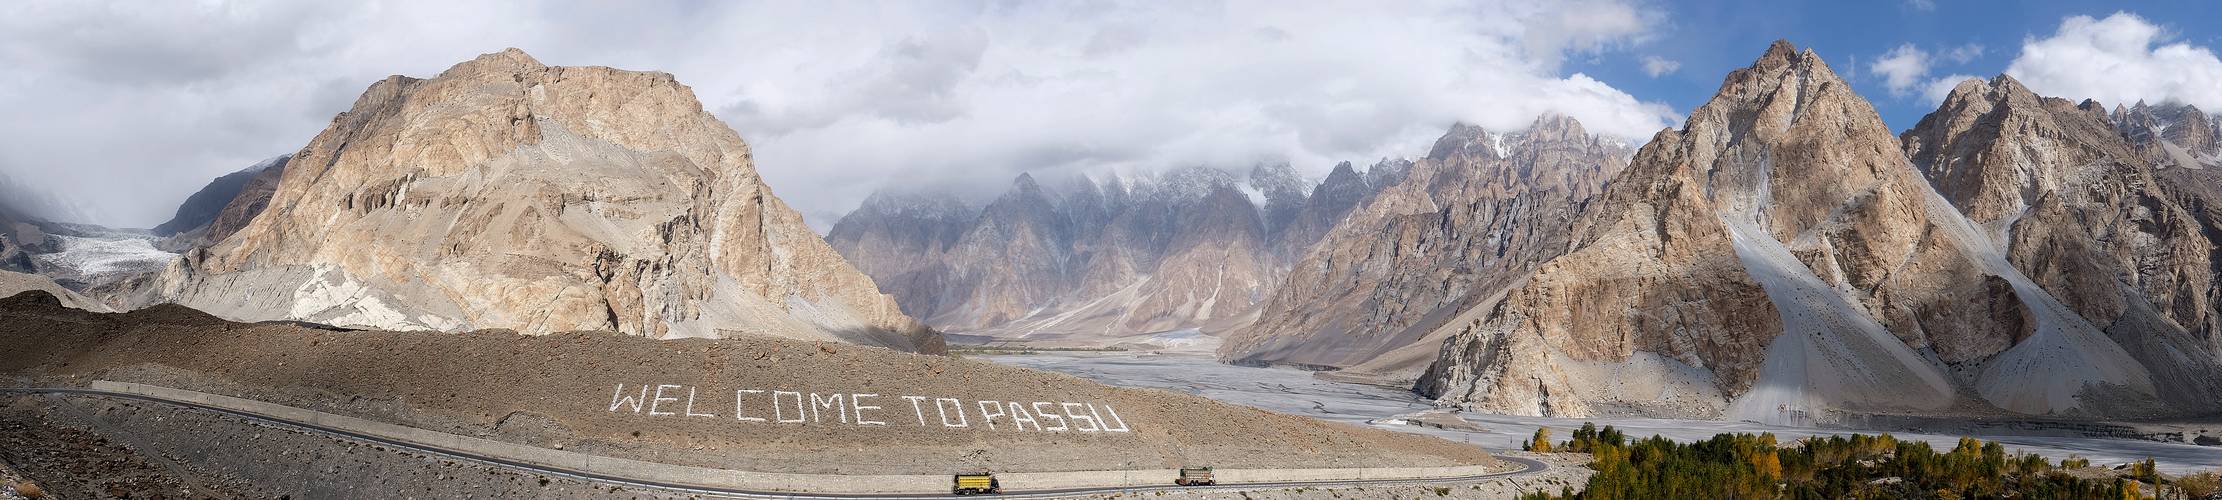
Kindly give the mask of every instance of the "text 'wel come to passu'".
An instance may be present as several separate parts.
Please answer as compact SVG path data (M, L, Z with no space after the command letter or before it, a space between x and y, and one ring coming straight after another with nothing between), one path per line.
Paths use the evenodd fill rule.
M1093 402L972 400L950 397L844 392L812 392L769 389L715 389L679 384L629 385L620 383L615 386L607 411L668 418L714 418L749 424L790 425L913 426L929 428L1018 432L1132 433L1132 429L1111 405Z

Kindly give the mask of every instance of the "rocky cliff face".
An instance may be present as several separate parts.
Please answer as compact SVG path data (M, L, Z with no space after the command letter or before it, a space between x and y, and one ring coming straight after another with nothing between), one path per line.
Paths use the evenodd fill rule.
M1873 110L1815 55L1778 41L1752 66L1730 73L1713 100L1693 111L1683 129L1659 132L1575 223L1573 250L1543 265L1505 299L1449 340L1417 388L1446 402L1499 412L1574 416L1623 411L1777 422L1833 421L1847 414L2000 410L2028 414L2131 416L2191 411L2196 404L2161 398L2152 373L2118 342L2011 264L2008 251L1931 187ZM1990 179L1989 173L1952 174L1947 166L1931 169L1945 178Z
M2141 149L2152 165L2151 175L2158 187L2144 196L2164 195L2194 221L2208 244L2222 246L2222 116L2211 115L2189 105L2174 104L2154 105L2139 103L2130 109L2118 106L2110 116L2117 128L2132 145ZM2208 290L2198 293L2198 279L2188 273L2195 272L2197 259L2190 255L2171 256L2161 268L2137 268L2141 276L2150 272L2187 273L2174 283L2180 295L2147 294L2150 302L2173 305L2163 308L2176 325L2203 339L2211 352L2222 353L2222 323L2215 318L2222 307L2215 298L2222 295L2218 277L2222 277L2222 248L2210 247L2204 260L2212 267L2207 275ZM2202 239L2182 231L2192 226L2174 218L2166 234L2177 238ZM2169 242L2171 247L2196 253L2197 245ZM2139 263L2159 261L2163 259L2142 259Z
M243 169L218 177L191 195L180 205L172 219L154 227L149 231L158 236L167 237L206 225L215 220L232 201L246 191L251 181L259 177L263 171L282 168L291 155L282 155L255 164Z
M871 276L881 289L889 291L905 311L932 311L953 298L946 294L920 293L893 293L898 291L941 289L947 276L940 264L948 251L962 239L980 213L952 193L935 190L888 190L875 193L866 199L860 207L836 223L826 236L828 242L861 271Z
M1947 199L1983 228L2012 264L2101 329L2151 372L2163 398L2173 401L2212 401L2222 394L2222 357L2212 344L2217 311L2214 228L2195 211L2199 198L2157 175L2154 167L2175 168L2173 155L2132 144L2139 139L2204 146L2212 130L2193 123L2172 130L2197 132L2172 140L2163 135L2119 132L2098 103L2039 97L2012 79L2003 75L1990 81L1970 80L1957 87L1940 108L1902 136L1908 155ZM2150 117L2149 108L2139 104L2136 114Z
M1457 125L1437 141L1428 157L1407 168L1387 167L1396 182L1368 200L1346 165L1338 167L1313 198L1324 211L1299 220L1332 228L1292 269L1286 282L1267 303L1257 323L1231 334L1220 355L1236 362L1289 363L1343 367L1387 357L1397 375L1408 380L1433 357L1436 332L1463 311L1491 299L1513 280L1566 249L1568 223L1582 204L1623 168L1630 151L1623 145L1587 134L1574 119L1547 115L1520 133L1495 133L1470 125ZM1422 343L1428 346L1395 355L1392 351ZM1366 204L1345 216L1334 215L1362 202Z
M923 351L940 350L939 336L919 326L812 232L756 176L747 145L668 74L593 67L549 67L512 48L457 65L430 80L394 76L375 84L287 164L263 212L215 245L189 253L163 276L160 298L237 319L289 319L388 329L506 328L529 333L603 329L656 337L713 337L744 333L845 341Z
M2208 114L2193 106L2182 104L2151 105L2139 101L2134 107L2117 106L2108 117L2131 144L2148 150L2148 154L2160 160L2162 165L2196 169L2201 168L2222 167L2222 117Z
M43 232L25 216L6 206L0 204L0 271L31 272L35 266L30 254L39 246L45 244L45 237Z
M942 206L930 222L870 200L835 227L828 239L914 313L938 328L965 333L1034 340L1112 341L1144 334L1193 328L1216 332L1247 322L1287 269L1287 263L1372 192L1362 176L1344 164L1322 184L1310 185L1287 164L1260 164L1244 179L1218 169L1195 167L1099 182L1082 176L1046 183L1026 174L964 224L955 197L946 194L874 195L873 200L907 199L904 206Z
M220 177L189 197L180 207L175 217L152 230L153 234L166 238L158 245L165 250L179 252L211 245L228 237L242 228L265 208L274 194L291 154L270 159L237 172Z

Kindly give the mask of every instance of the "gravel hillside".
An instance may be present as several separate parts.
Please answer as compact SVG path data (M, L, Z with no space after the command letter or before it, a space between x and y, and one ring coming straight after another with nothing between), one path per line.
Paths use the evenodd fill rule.
M871 347L755 336L662 341L608 332L573 332L534 337L491 329L467 333L340 331L278 323L234 324L182 306L162 305L127 313L103 314L64 308L49 295L34 292L0 300L0 371L20 385L72 385L103 379L153 384L241 397L460 434L603 455L677 464L752 470L819 473L942 473L962 469L1009 471L1089 470L1207 465L1223 467L1295 467L1427 466L1484 463L1491 460L1482 450L1437 439L1316 421L1161 391L1119 389L1063 375Z

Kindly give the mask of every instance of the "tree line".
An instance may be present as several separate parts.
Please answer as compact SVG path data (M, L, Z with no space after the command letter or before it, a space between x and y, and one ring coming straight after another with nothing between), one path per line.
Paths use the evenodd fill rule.
M2131 464L2123 470L2088 471L2089 461L2073 456L2057 464L2037 454L2009 455L2002 444L1964 437L1950 450L1939 451L1922 441L1897 439L1887 434L1813 437L1782 446L1773 434L1720 434L1702 441L1681 444L1658 436L1631 440L1618 429L1586 423L1569 440L1553 444L1547 427L1522 445L1529 452L1591 453L1595 470L1584 490L1537 491L1521 496L1522 500L1716 499L2007 498L2050 499L2207 499L2217 495L2217 477L2213 472L2165 479L2150 459Z

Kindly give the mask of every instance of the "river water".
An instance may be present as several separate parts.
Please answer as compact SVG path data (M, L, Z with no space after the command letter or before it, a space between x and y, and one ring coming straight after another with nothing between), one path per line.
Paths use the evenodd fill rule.
M1244 367L1224 364L1204 355L1124 353L1061 353L1051 354L979 356L985 360L1008 365L1065 373L1120 387L1163 389L1194 394L1225 402L1322 419L1432 435L1494 449L1511 449L1532 436L1537 427L1551 426L1553 438L1563 440L1586 420L1467 413L1462 417L1485 428L1479 432L1366 423L1435 408L1412 392L1390 388L1323 380L1297 369ZM2055 461L2073 454L2087 457L2095 464L2124 463L2149 457L2156 459L2161 469L2173 473L2222 469L2222 448L2130 439L1978 434L1976 438L2004 443L2011 453L2034 452ZM1604 418L1588 420L1618 427L1631 436L1659 435L1679 441L1701 440L1725 432L1774 432L1784 443L1801 437L1858 432L1850 430L1786 427L1743 422L1633 418ZM1923 440L1943 451L1954 446L1959 436L1892 432L1897 438Z

